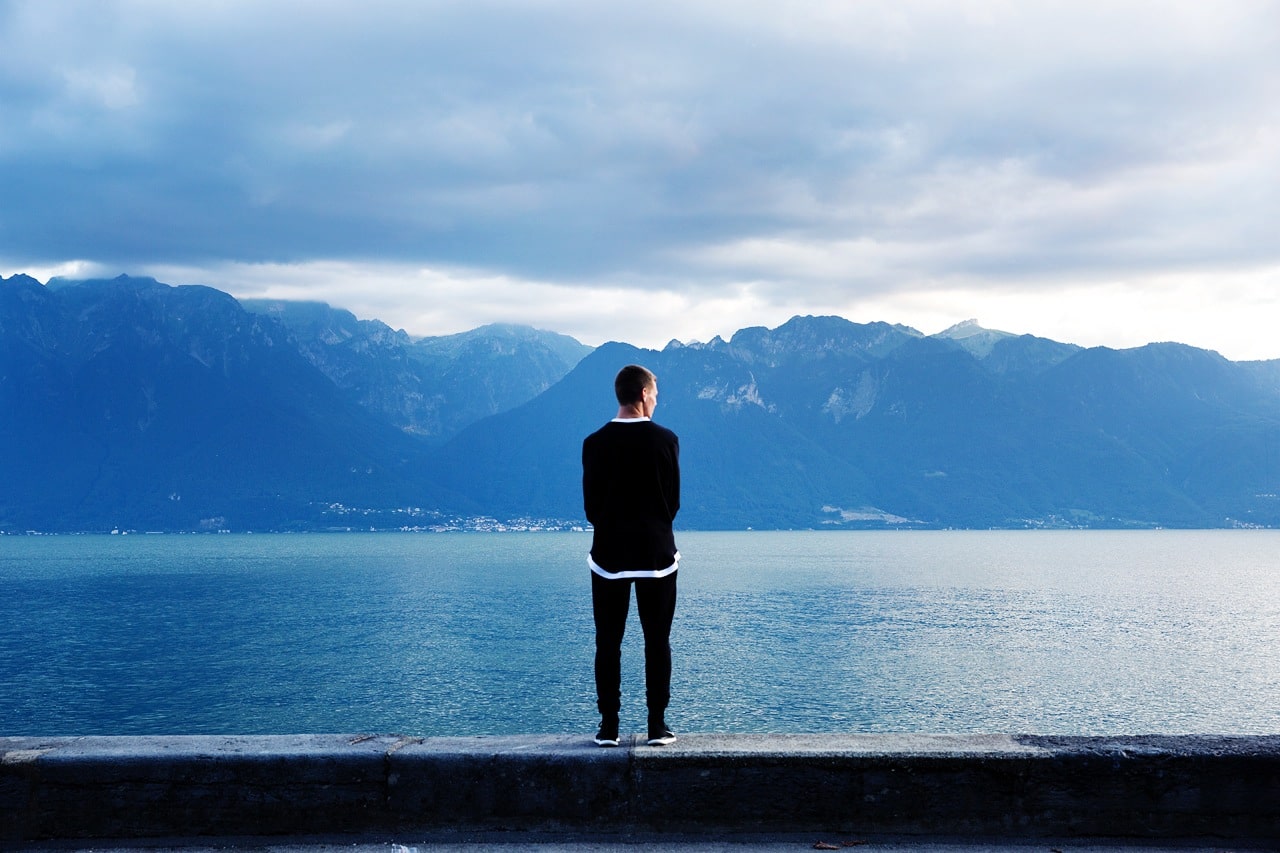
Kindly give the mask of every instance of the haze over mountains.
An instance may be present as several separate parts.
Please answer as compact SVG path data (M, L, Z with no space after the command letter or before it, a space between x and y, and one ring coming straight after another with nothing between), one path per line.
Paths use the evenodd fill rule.
M147 279L73 282L14 276L0 283L0 531L378 529L484 526L481 517L523 526L582 525L579 455L582 437L613 415L612 376L625 362L645 363L660 376L658 420L681 434L684 499L679 528L1272 526L1280 521L1280 361L1231 362L1211 352L1169 342L1128 350L1090 349L963 324L933 337L886 323L855 324L837 317L797 317L776 329L752 328L703 344L672 343L659 353L615 342L593 349L564 336L520 326L487 326L460 335L418 339L321 303L242 302L209 287L172 287Z

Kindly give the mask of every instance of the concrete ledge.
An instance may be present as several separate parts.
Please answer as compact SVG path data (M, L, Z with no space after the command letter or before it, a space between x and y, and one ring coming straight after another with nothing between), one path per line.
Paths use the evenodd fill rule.
M617 831L841 831L861 834L1041 838L1280 838L1280 737L1171 737L1083 738L1020 736L874 735L688 735L669 747L650 748L633 739L617 749L599 749L583 736L416 738L391 735L302 735L247 737L170 737L0 738L0 841L40 839L295 835L465 828L478 830L589 829Z

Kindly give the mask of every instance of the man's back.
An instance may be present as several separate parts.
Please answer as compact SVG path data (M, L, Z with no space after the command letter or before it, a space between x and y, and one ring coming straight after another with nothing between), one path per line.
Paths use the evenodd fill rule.
M675 433L647 419L609 422L584 440L582 453L584 506L587 518L595 528L591 555L598 565L611 571L657 569L671 565L676 555L672 523L679 509L680 484L679 467L679 442Z

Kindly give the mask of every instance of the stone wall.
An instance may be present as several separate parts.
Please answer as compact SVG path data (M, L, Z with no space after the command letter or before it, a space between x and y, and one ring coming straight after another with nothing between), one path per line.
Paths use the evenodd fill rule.
M418 738L389 735L299 735L295 736L0 738L0 841L21 839L297 835L443 829L532 830L598 829L687 832L834 831L867 834L945 836L1280 839L1280 737L1162 737L1102 738L935 735L687 735L668 747L647 747L640 738L615 749L599 749L585 736Z

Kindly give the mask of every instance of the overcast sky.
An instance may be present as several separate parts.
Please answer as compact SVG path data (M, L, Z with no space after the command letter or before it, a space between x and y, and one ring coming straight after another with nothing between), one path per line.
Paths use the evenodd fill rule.
M654 348L818 313L907 324L928 334L973 317L985 326L1085 345L1125 347L1169 339L1217 350L1231 359L1280 358L1280 0L1072 0L1065 2L650 0L640 3L599 0L282 2L278 0L0 0L0 273L37 276L152 275L171 284L208 284L238 295L322 300L419 335L453 333L491 322L524 322L597 344L612 338Z

